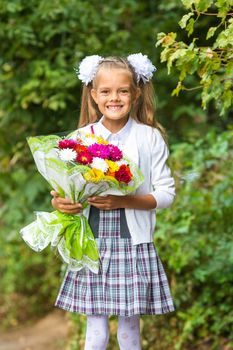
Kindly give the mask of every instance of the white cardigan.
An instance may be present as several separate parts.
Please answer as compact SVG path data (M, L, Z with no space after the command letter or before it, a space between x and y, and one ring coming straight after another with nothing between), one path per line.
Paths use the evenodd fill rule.
M169 153L166 145L159 131L155 128L139 123L132 119L131 127L125 145L124 150L128 157L138 165L144 176L144 182L133 194L152 194L157 203L157 208L165 208L170 206L174 200L175 194L174 179L172 178L170 170L166 163ZM153 236L156 224L156 209L148 210L125 209L125 212L127 223L132 239L134 245L145 243L153 242ZM90 125L80 129L81 132L90 133ZM88 218L90 207L83 210L83 214Z

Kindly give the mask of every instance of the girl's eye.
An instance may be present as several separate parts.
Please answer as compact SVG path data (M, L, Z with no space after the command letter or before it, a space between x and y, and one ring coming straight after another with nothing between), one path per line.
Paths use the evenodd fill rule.
M125 89L124 89L120 91L122 92L121 93L125 94L129 93L129 90Z
M101 94L107 94L108 92L108 90L103 90L102 89Z

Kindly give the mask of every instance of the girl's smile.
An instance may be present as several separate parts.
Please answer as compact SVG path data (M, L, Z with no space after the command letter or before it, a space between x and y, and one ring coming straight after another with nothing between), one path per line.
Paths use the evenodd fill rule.
M93 88L91 92L92 96L98 107L100 111L104 116L103 123L110 131L115 132L119 131L126 123L130 112L133 100L131 87L132 83L132 77L130 73L123 69L111 69L110 73L108 69L101 69L98 73L96 79L96 83Z

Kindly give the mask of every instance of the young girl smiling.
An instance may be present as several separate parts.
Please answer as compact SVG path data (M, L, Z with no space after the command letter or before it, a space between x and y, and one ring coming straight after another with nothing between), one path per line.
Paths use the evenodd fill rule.
M117 336L120 349L141 349L140 331L139 322L141 314L161 314L173 311L174 307L166 275L153 243L153 236L156 224L156 209L165 208L171 205L175 196L174 181L167 165L168 151L164 138L164 130L154 117L154 94L151 79L155 68L147 57L141 54L132 54L126 58L91 56L85 58L80 64L78 75L84 84L83 88L81 113L79 125L82 131L100 136L109 142L118 146L139 166L144 176L144 182L133 194L124 196L108 195L104 197L96 196L88 198L89 206L85 210L80 203L72 204L70 200L59 197L55 191L50 192L53 196L52 203L54 208L63 212L72 214L82 212L87 216L99 248L101 268L97 275L86 269L77 272L67 271L56 302L56 306L72 312L83 313L87 315L87 322L85 350L96 349L103 350L107 348L109 338L108 315L118 315L118 329Z

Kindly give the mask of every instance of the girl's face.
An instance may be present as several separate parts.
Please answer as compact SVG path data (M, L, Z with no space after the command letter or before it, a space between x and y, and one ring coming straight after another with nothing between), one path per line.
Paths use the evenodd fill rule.
M109 130L117 132L117 128L119 131L127 122L133 100L132 87L132 77L131 73L124 69L116 68L112 69L102 68L97 74L95 81L95 85L91 92L92 96L98 107L100 111L104 116L103 123Z

